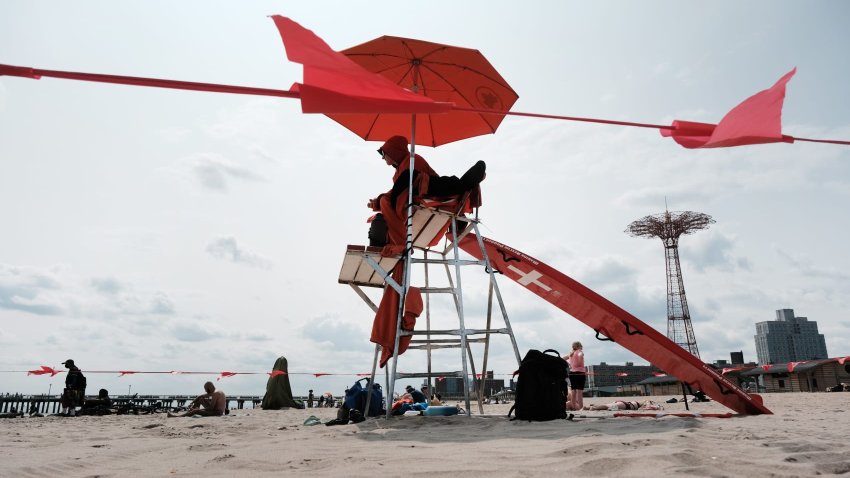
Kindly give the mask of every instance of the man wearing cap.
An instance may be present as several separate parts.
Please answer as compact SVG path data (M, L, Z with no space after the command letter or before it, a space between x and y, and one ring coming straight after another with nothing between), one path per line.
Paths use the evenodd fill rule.
M65 382L65 387L61 399L62 415L74 416L76 413L76 407L83 405L86 385L86 380L81 371L75 364L71 358L62 363L68 370Z

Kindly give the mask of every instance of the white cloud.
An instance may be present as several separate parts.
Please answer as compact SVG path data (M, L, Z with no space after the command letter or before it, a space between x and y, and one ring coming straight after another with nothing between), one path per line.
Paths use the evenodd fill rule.
M91 283L92 287L99 292L106 295L114 295L118 293L124 289L123 285L117 280L113 278L108 277L104 278L92 278Z
M66 311L58 299L63 293L58 271L54 269L44 270L28 267L22 267L0 264L0 308L15 309L38 315L59 315Z
M211 154L198 154L191 158L184 160L190 169L193 176L204 188L216 191L225 192L229 189L229 184L234 181L265 181L263 177L251 170L242 166L237 165L217 155Z
M224 333L219 330L215 327L197 320L191 321L186 321L182 320L170 328L171 334L178 340L186 342L204 342L213 339L223 337Z
M363 336L368 333L368 329L360 324L349 322L336 317L325 316L311 319L304 325L300 329L300 334L304 337L318 344L320 349L324 349L346 351L367 351L375 346L359 341L352 341L351 337Z
M687 253L689 262L694 265L695 269L701 273L712 267L725 272L731 272L738 268L748 270L752 267L747 257L734 257L735 245L735 237L727 235L714 228L707 231L698 231L692 236L682 236L682 240L687 242Z
M270 269L274 266L270 260L252 252L245 250L238 245L235 237L219 237L212 240L206 247L206 251L214 258L261 269Z
M169 315L174 314L174 306L167 294L161 291L142 293L136 292L132 286L114 278L99 278L87 279L77 276L70 268L57 266L46 268L0 264L0 308L18 310L41 316L61 316L81 317L88 316L111 318L134 316Z
M793 254L779 248L775 252L790 265L794 274L797 274L815 279L825 279L831 281L845 282L850 281L850 272L834 267L821 267L814 265L811 259L801 254Z

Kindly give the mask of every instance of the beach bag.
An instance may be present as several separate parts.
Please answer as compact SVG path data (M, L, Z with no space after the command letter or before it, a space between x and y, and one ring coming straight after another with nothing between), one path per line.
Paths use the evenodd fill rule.
M377 213L371 220L368 236L370 242L369 246L380 247L384 247L388 241L388 226L384 217L381 213Z
M351 410L358 410L362 412L366 406L369 383L369 378L365 378L355 382L346 392L344 402L345 407ZM381 388L379 384L373 384L372 389L372 396L366 416L379 416L383 414L382 406L383 398ZM365 386L360 383L365 381Z
M69 370L68 375L68 379L66 382L66 386L71 389L76 390L85 390L87 383L86 377L82 373L80 370Z
M567 381L569 366L556 350L549 349L542 352L530 349L523 359L518 370L514 375L519 374L517 381L515 403L509 412L508 416L515 412L515 419L534 421L546 421L556 419L563 419L567 417L566 406L568 386ZM551 351L556 355L548 355Z

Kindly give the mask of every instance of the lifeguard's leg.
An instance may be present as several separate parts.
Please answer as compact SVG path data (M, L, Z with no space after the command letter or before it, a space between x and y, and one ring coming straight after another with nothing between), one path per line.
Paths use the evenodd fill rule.
M397 212L388 194L381 195L380 204L381 212L386 222L387 228L388 244L393 245L404 245L406 237L406 216L400 216Z
M486 164L482 161L478 160L461 178L460 181L463 186L464 190L469 190L481 183L486 175Z

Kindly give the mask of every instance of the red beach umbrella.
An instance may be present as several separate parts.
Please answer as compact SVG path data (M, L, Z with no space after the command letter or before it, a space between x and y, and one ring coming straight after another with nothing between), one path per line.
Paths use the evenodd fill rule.
M516 93L482 54L477 50L399 37L383 36L340 52L368 71L379 74L405 89L442 103L452 103L456 106L508 112L519 97ZM452 110L433 114L415 114L415 144L432 147L476 136L495 133L505 115ZM383 141L394 135L411 136L412 114L384 113L333 113L328 116L367 141Z

